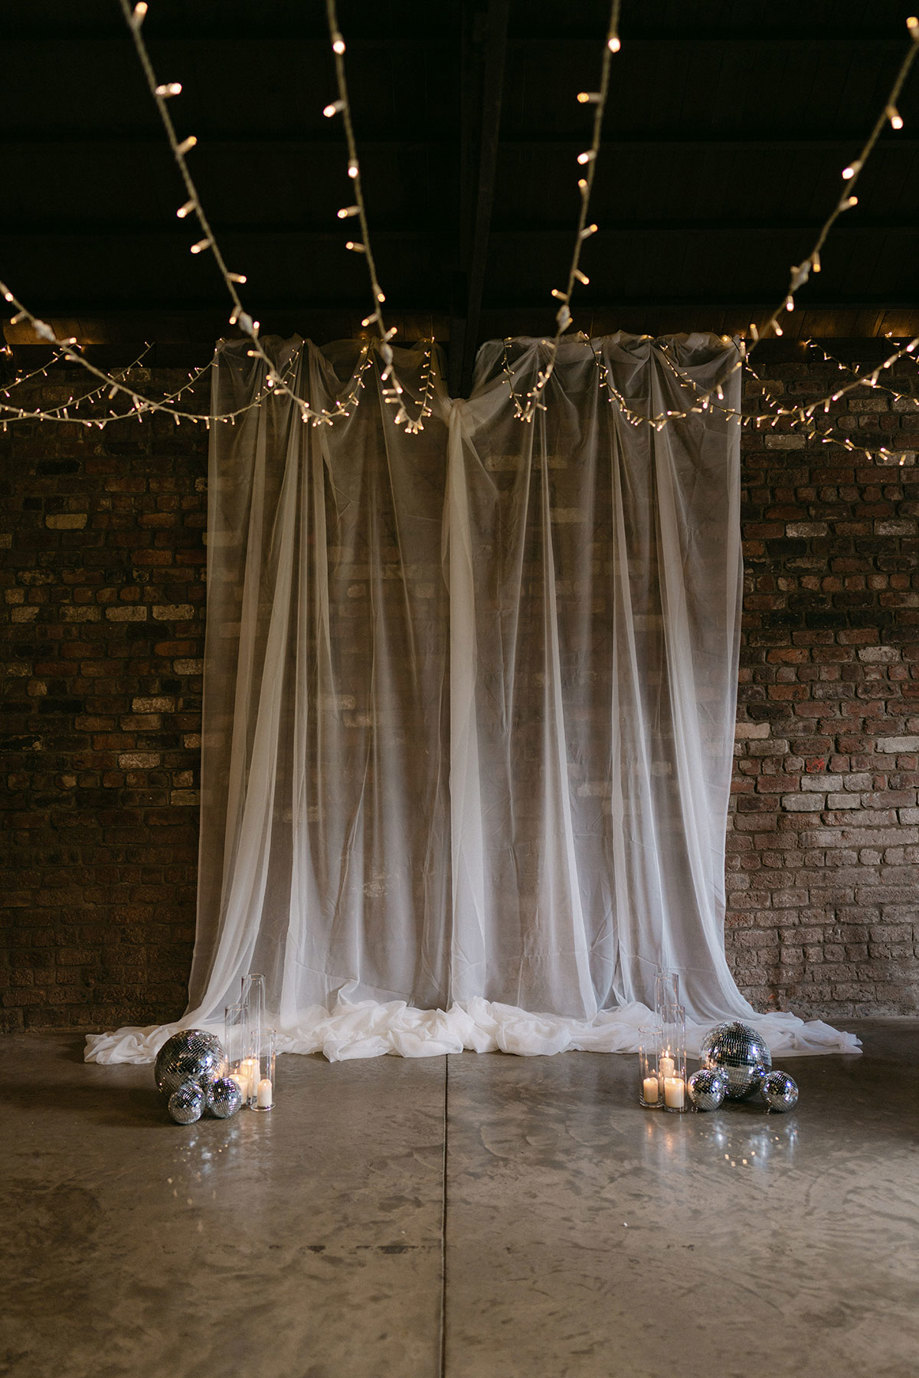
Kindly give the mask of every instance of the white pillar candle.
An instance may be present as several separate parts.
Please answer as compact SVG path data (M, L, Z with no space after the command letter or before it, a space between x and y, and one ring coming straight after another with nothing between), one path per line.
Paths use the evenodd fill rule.
M258 1064L255 1058L246 1058L240 1066L240 1072L245 1082L244 1097L248 1100L254 1099L257 1093L258 1077Z
M271 1080L267 1077L262 1079L258 1082L257 1091L257 1107L260 1109L266 1109L271 1108L272 1104L273 1089Z
M673 1058L665 1054L660 1056L659 1061L660 1074L665 1079L673 1076L675 1069L675 1063Z
M681 1077L669 1076L664 1079L664 1090L665 1106L676 1109L682 1109L684 1105L685 1083Z
M659 1096L659 1085L658 1078L654 1076L648 1076L643 1079L643 1099L648 1103L653 1104L657 1103Z

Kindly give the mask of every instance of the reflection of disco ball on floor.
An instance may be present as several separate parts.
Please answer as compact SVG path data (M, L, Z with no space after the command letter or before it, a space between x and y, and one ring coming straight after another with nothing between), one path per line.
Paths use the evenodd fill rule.
M726 1097L732 1100L745 1100L759 1089L772 1064L770 1049L756 1030L738 1020L716 1025L704 1038L701 1045L701 1059L703 1067L719 1069L727 1074L728 1082Z
M160 1050L156 1058L154 1072L157 1088L168 1099L183 1083L196 1082L204 1090L211 1080L221 1075L225 1068L225 1058L221 1042L215 1035L200 1029L181 1030L170 1037Z

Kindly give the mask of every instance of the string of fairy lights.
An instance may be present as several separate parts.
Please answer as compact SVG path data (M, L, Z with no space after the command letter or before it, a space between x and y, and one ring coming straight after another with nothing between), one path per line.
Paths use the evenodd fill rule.
M212 257L230 298L229 324L250 341L246 352L259 362L265 376L254 397L238 409L199 411L181 403L211 371L214 361L188 373L185 384L156 398L144 392L139 374L150 345L128 366L109 373L87 358L75 336L63 339L0 281L0 294L13 311L12 324L28 321L35 336L55 347L49 362L0 386L0 429L21 421L50 421L102 428L113 422L162 412L181 422L232 424L273 397L287 397L307 424L328 427L352 414L378 354L380 390L395 424L416 435L433 412L438 377L433 340L425 341L418 381L410 389L399 376L391 342L398 331L384 317L385 294L380 284L372 244L345 70L346 43L339 25L335 0L325 0L338 97L324 107L325 117L342 121L347 155L346 172L353 200L338 210L338 220L359 230L360 239L346 239L345 249L365 259L373 305L361 325L375 332L375 343L365 339L353 376L330 405L314 406L298 389L299 349L279 367L260 340L260 323L245 307L240 293L248 275L228 268L194 180L188 158L199 142L194 134L179 136L168 103L183 91L181 82L159 80L142 34L149 4L118 0L185 189L186 198L175 215L196 225L197 235L189 252ZM917 398L881 379L902 358L918 360L919 336L900 346L875 367L864 372L839 360L810 340L805 343L851 377L849 381L806 405L786 406L772 393L750 364L750 354L764 337L782 337L784 313L795 310L797 293L821 267L821 253L836 220L859 202L854 189L886 126L899 131L904 124L896 103L919 48L919 17L906 19L910 43L884 105L859 155L842 170L843 193L823 223L808 256L791 267L787 292L764 324L749 323L749 342L738 340L737 357L715 383L701 389L676 363L665 344L661 354L686 396L686 402L651 415L634 410L615 386L603 356L584 332L571 336L593 352L601 389L629 425L662 428L674 420L710 411L739 426L800 426L808 437L893 461L898 453L881 446L870 450L817 424L847 393L860 387L881 388L899 401ZM590 282L581 265L581 249L599 228L588 215L600 149L602 125L610 88L611 60L620 50L620 0L612 0L597 89L578 92L577 103L593 110L591 142L577 157L579 211L565 288L553 288L556 333L543 341L535 381L521 393L506 339L501 367L517 419L530 423L546 406L545 393L555 368L560 343L573 324L571 305L576 289ZM78 365L96 379L94 387L44 407L20 406L13 392L64 364ZM767 412L744 413L724 403L726 381L742 367L760 384Z

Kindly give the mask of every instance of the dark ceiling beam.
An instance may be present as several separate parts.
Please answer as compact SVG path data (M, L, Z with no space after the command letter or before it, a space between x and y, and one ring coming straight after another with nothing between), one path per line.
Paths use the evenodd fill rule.
M484 289L488 244L494 200L510 0L485 0L485 6L465 15L461 91L461 176L460 219L462 276L465 280L465 304L451 324L450 385L453 395L467 395L471 384Z
M149 220L122 221L88 219L66 222L50 230L46 223L15 219L7 212L6 224L0 228L0 244L16 248L26 237L31 244L72 244L76 239L119 240L128 235L149 245L183 243L187 236L179 226L151 228ZM817 233L822 221L791 219L736 220L728 214L704 219L644 218L605 219L595 241L602 242L603 236L635 234L679 235L690 233L737 235ZM341 244L341 233L299 222L295 224L272 221L245 223L222 222L219 235L250 239L291 239L319 246ZM919 235L917 218L874 216L859 214L838 222L833 228L833 238L882 233ZM523 222L491 225L490 238L514 238L529 244L561 236L571 237L570 223L538 224ZM433 228L417 222L374 226L374 240L396 243L410 241L429 243L443 232L440 227Z
M701 149L734 150L751 152L849 150L851 143L864 138L864 130L821 136L760 132L749 135L727 137L683 126L678 130L644 133L607 133L601 142L604 149L623 147L640 149L695 146ZM159 149L169 153L165 138L154 133L125 131L81 134L70 128L53 131L11 131L8 124L4 136L4 157L51 145L69 154L82 150L88 154L127 147L145 153ZM319 149L341 149L341 139L330 135L294 136L287 132L259 131L242 135L206 133L201 138L201 152L210 149L279 148L306 155ZM456 147L450 134L418 136L417 124L406 135L396 130L381 136L360 139L360 150L364 155L397 150L445 149ZM568 135L532 133L502 134L498 146L513 150L565 151L583 146L584 133ZM883 137L878 149L885 152L914 153L919 149L919 138L893 135Z

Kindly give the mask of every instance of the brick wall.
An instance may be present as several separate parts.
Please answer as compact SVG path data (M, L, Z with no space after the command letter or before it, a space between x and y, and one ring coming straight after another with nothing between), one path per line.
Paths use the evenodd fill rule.
M0 433L2 579L0 769L2 788L0 1015L3 1028L98 1027L176 1017L183 1009L194 932L201 676L203 649L206 434L149 418L98 429L35 422ZM46 408L67 400L66 375L29 391ZM187 381L186 374L163 373L155 381L170 390Z
M727 951L737 980L754 1004L829 1017L919 1010L919 469L919 406L866 386L842 398L816 419L857 444L905 452L906 464L883 462L792 433L787 425L743 433L745 593L733 811L728 839ZM849 379L820 353L797 346L783 362L769 363L767 387L783 404L792 406L834 391ZM907 360L882 377L897 390L918 393L915 362ZM876 343L846 352L849 359L865 361ZM747 383L751 406L756 385Z
M203 649L206 432L150 419L92 431L80 426L28 425L1 432L0 607L2 870L0 874L0 1016L3 1028L100 1027L175 1018L183 1008L194 931L201 667ZM741 987L755 1003L831 1018L875 1012L914 1012L919 1006L919 468L919 408L866 388L841 399L829 415L837 434L911 453L903 467L810 441L781 427L743 432L746 589L734 803L728 838L727 952ZM829 392L844 380L834 365L801 348L767 360L771 391L790 404ZM35 392L47 406L67 399L64 378ZM901 387L917 393L915 364L897 366ZM179 387L186 377L162 372L144 384Z

